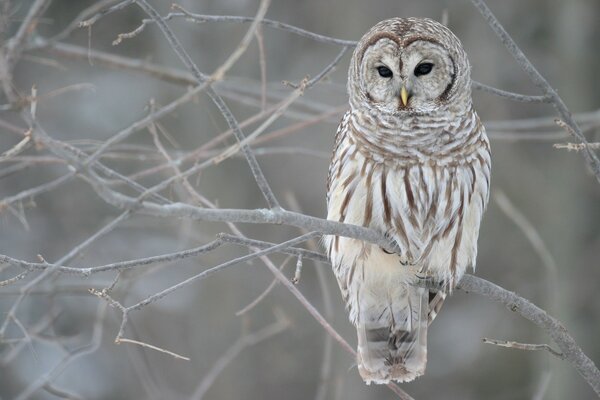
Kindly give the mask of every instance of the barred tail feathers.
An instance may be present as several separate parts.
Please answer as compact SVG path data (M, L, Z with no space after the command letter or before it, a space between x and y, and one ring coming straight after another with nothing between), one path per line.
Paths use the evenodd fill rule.
M429 290L412 286L407 283L395 288L394 293L388 293L387 303L376 299L374 291L361 297L357 326L358 334L358 346L357 357L359 372L366 383L387 383L391 381L408 382L423 374L425 370L427 355L427 338Z

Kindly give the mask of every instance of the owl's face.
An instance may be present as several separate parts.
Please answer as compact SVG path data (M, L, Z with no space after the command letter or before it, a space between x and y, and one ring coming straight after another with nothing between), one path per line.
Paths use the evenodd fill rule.
M367 97L376 107L388 112L412 109L422 111L435 109L443 99L453 80L455 66L453 61L443 47L436 43L422 40L417 40L404 47L399 46L395 41L388 38L382 38L366 50L363 56L360 72L365 83L363 89Z
M427 113L461 100L470 99L470 82L468 61L457 38L446 28L434 21L430 20L408 18L404 19L397 18L380 23L364 36L354 54L350 72L349 90L354 105L359 104L385 114L410 113ZM461 97L456 94L467 94Z

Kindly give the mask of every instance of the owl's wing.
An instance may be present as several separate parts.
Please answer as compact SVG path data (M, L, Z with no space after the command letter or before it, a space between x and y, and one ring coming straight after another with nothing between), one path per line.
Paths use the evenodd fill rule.
M340 163L343 161L335 157L339 150L339 147L348 129L348 122L350 114L350 111L347 111L342 118L335 135L334 144L332 154L331 162L329 166L327 184L327 201L329 204L331 183L334 178L334 176L340 168Z

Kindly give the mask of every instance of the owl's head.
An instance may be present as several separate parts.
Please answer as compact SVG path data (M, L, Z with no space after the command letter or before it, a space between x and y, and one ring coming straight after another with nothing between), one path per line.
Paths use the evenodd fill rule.
M418 113L427 113L440 109L446 110L450 109L459 110L470 106L471 97L470 66L466 55L459 40L448 28L433 20L417 18L394 18L379 23L363 36L355 49L350 66L348 85L351 106L355 109L365 108L386 114Z

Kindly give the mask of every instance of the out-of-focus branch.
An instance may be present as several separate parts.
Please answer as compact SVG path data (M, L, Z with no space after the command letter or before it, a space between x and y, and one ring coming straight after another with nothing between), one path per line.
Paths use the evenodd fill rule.
M285 31L323 43L333 44L352 47L356 45L356 41L338 39L324 35L317 34L292 25L264 18L261 22L262 25ZM192 13L186 10L177 4L172 7L182 12L171 12L163 18L166 21L177 18L184 18L195 23L214 22L254 23L255 18L250 17L221 15L217 16L213 15L204 15ZM116 40L117 44L124 38L131 38L142 32L146 25L156 22L152 19L144 19L141 25L133 31L127 34L119 35Z
M210 388L220 373L245 349L256 345L263 341L268 339L286 330L290 325L289 321L282 316L275 322L255 332L248 334L242 334L223 354L213 365L210 371L205 375L196 388L190 399L199 400L203 398L206 393Z
M82 346L70 352L58 363L49 370L27 386L19 395L15 397L15 400L25 400L29 398L36 392L60 375L67 367L80 358L93 353L98 350L102 342L102 338L104 330L104 318L106 307L104 304L99 304L90 343Z
M249 165L251 171L267 203L271 209L280 209L279 204L258 163L252 151L248 145L243 144L245 136L238 124L236 119L222 98L212 88L211 83L217 78L221 78L227 70L223 69L217 69L218 75L209 77L201 72L162 17L146 0L135 0L136 3L156 22L177 55L199 83L206 83L208 87L207 93L215 105L220 111L237 140L241 145L241 150L245 157ZM255 21L260 21L266 12L268 4L268 0L263 0ZM252 24L251 28L247 33L247 37L251 38L254 35L258 22ZM240 45L243 49L245 42L245 38Z
M50 0L36 0L29 9L27 14L18 29L15 35L6 42L4 50L4 56L6 64L4 73L8 73L9 77L12 73L12 70L25 46L27 38L33 33L41 15L42 15L50 3Z
M581 152L592 172L600 184L600 161L589 145L579 126L572 116L570 111L561 98L548 82L537 70L514 41L497 19L483 0L471 0L476 7L519 65L528 75L533 83L548 97L562 120L571 129L573 134L585 148Z

